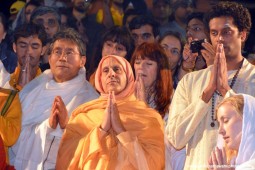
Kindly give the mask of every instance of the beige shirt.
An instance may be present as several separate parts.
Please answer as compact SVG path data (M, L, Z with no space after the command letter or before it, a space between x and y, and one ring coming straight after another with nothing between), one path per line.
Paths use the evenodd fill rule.
M211 117L212 111L212 101L205 103L201 98L202 93L208 84L210 79L210 76L213 66L211 66L206 69L198 71L185 75L181 81L180 81L176 90L171 104L168 122L166 129L166 134L168 139L175 148L180 149L186 146L186 160L184 169L196 169L200 170L207 169L207 162L212 150L217 145L218 131L218 127L217 122L214 128L210 126L212 121ZM255 67L245 60L233 87L226 95L226 97L234 93L246 93L255 96ZM229 85L237 70L233 70L228 72ZM215 98L216 104L224 98L218 96Z
M10 74L6 71L2 62L0 60L0 87L4 87L4 85L8 82L10 78Z

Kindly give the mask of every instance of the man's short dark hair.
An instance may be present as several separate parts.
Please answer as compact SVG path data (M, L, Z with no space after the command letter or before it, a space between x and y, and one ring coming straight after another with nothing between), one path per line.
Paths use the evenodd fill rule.
M30 22L34 22L32 21L38 16L44 15L50 13L51 13L55 16L57 20L59 25L61 24L61 17L57 10L51 7L45 6L41 6L39 7L38 7L33 11L31 15Z
M129 10L125 11L123 18L123 25L126 25L127 19L128 17L133 15L137 16L142 15L142 12L140 10L132 9L127 9Z
M141 27L146 25L150 25L152 28L153 33L154 37L157 37L159 34L159 28L158 30L159 25L152 17L145 15L140 15L142 16L138 16L134 18L133 18L129 24L129 30L131 31L135 29L139 29Z
M209 30L209 23L213 18L225 16L230 17L232 17L234 22L234 25L236 25L240 33L242 31L247 31L248 34L251 28L251 17L249 12L247 8L243 7L243 5L235 2L231 2L227 1L228 2L221 2L212 8L212 9L205 17L205 25L208 30Z
M24 24L16 28L14 32L14 42L17 43L17 40L21 37L27 38L28 37L36 35L38 36L38 39L40 39L42 43L43 46L45 46L47 42L47 34L42 26L31 23L25 24Z
M78 47L79 52L81 56L86 56L86 44L81 37L79 33L72 28L63 28L63 29L56 33L53 37L50 47L48 51L48 54L52 54L51 53L53 49L53 44L58 40L63 40L61 39L68 40L69 40L76 44Z
M204 18L204 13L200 12L193 12L189 14L186 19L186 24L188 25L189 22L193 19L197 19L201 21L202 23Z

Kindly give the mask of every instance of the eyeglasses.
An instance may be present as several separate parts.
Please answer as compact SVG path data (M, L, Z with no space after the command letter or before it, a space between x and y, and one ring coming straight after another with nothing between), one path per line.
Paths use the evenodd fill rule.
M75 55L79 54L80 56L80 54L81 53L70 50L67 50L63 51L60 49L53 49L52 52L52 54L58 57L62 56L63 53L66 58L70 58L74 56Z
M48 21L44 21L44 19L40 18L37 19L36 20L35 18L34 23L40 25L44 25L46 22L49 27L54 27L58 25L56 24L58 24L56 19L48 19Z

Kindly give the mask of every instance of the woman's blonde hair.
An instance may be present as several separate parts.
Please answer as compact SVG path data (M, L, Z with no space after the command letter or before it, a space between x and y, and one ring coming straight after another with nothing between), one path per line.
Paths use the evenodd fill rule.
M228 104L232 105L235 111L242 117L243 117L243 111L244 103L244 99L242 95L234 95L236 96L232 96L225 99L217 105L216 110L216 116L217 118L217 113L219 108L224 104Z

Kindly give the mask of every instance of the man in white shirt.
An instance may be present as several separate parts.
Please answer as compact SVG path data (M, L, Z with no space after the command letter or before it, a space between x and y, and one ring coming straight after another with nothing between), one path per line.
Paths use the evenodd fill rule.
M208 168L208 160L213 149L216 146L218 138L218 125L215 116L215 105L225 97L230 96L235 93L246 93L255 96L255 67L249 63L242 55L242 46L245 41L246 40L251 27L251 20L249 11L240 4L232 2L222 2L215 6L208 14L206 18L208 28L210 33L210 37L212 44L216 50L216 54L214 60L214 64L205 69L185 75L178 85L172 101L166 131L168 139L176 149L180 149L186 146L186 160L184 169L197 169L202 170Z
M51 69L46 71L41 75L26 85L20 93L20 97L23 115L22 116L22 131L17 143L11 148L10 155L11 161L17 170L28 169L55 169L55 164L60 140L70 115L75 108L81 104L97 98L98 95L91 85L86 81L84 65L86 61L86 49L83 41L77 32L70 28L62 30L55 35L49 49L49 62Z

